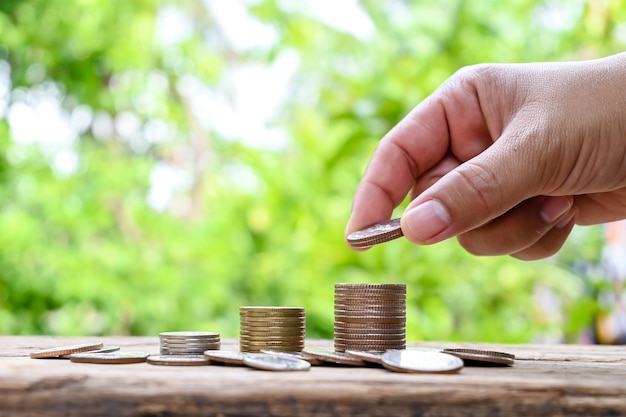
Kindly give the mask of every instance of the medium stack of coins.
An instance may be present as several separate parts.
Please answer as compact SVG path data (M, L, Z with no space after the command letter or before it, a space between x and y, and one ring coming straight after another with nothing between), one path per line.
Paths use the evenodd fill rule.
M348 350L375 351L383 351L391 349L406 349L406 285L402 284L335 284L334 313L335 317L334 330L334 346L336 352L344 352Z
M180 332L164 332L159 334L160 342L160 351L161 355L193 355L195 354L202 355L205 350L220 350L220 333L206 332L182 331Z
M278 351L300 351L304 348L305 334L305 313L304 308L298 307L255 307L245 306L240 308L240 352L258 353L263 349Z

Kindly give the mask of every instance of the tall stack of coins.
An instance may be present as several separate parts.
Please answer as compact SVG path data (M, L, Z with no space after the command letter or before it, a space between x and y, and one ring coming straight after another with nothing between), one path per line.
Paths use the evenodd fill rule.
M163 332L159 334L160 342L160 351L161 355L202 355L205 350L220 350L220 334L211 332L179 331L181 332Z
M260 307L242 306L240 310L240 351L257 353L264 349L279 351L300 351L304 348L305 334L305 315L304 308L298 307Z
M334 313L335 317L334 330L334 346L336 352L344 352L348 350L375 351L383 351L391 349L406 349L406 285L402 284L335 284Z

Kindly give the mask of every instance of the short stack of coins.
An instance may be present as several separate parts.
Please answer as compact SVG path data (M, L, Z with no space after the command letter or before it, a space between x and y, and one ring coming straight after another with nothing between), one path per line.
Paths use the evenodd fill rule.
M160 342L160 351L161 355L202 355L205 350L219 350L221 342L219 333L190 331L177 331L175 332L164 332L159 334Z
M334 329L334 347L336 352L344 352L348 350L375 351L383 351L391 349L406 349L406 285L402 284L335 284L334 313L335 318Z
M305 312L303 307L274 307L244 306L240 308L240 352L258 353L262 350L285 351L300 351L304 348L305 336Z

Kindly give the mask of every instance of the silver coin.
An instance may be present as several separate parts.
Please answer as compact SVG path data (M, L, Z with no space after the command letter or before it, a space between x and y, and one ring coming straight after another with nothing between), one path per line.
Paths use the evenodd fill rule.
M382 330L390 330L386 332L379 332L376 330L371 330L367 332L352 332L353 328L349 327L345 327L334 326L334 334L353 335L357 336L360 335L369 335L367 334L384 336L385 335L401 335L406 333L405 326L399 326L392 330L388 328Z
M345 354L351 357L362 360L362 361L371 363L382 364L382 356L385 351L374 351L352 350L345 350Z
M335 283L335 289L365 289L388 290L406 290L406 284L396 284L374 283Z
M72 354L70 358L71 362L78 363L110 364L128 364L145 362L149 355L147 352L125 351L115 351L117 352L103 353L97 353L85 352Z
M434 352L419 350L391 350L386 352L382 356L382 363L387 369L398 372L431 373L453 373L458 372L462 369L464 365L462 360L455 356L440 352Z
M208 365L210 362L209 358L203 355L149 355L146 360L149 363L153 365L176 366L197 366Z
M302 371L309 370L312 365L308 362L301 359L270 354L260 353L256 354L249 354L244 357L244 364L257 369L275 371Z
M378 223L357 231L351 233L347 236L347 240L350 245L354 247L360 247L371 246L371 244L382 243L401 237L403 234L401 227L401 218L396 218L382 223Z
M366 363L360 359L355 358L339 352L337 352L319 349L304 349L303 352L308 355L321 360L325 362L329 362L339 364L357 366L362 366Z
M203 353L211 362L233 365L244 365L244 360L246 353L235 351L212 350L208 350Z
M201 355L207 350L219 350L217 349L209 349L205 348L199 349L167 349L161 348L159 352L163 355Z
M474 349L456 349L448 348L441 351L458 357L465 361L470 361L471 364L485 363L510 366L514 364L515 356L507 353Z
M261 349L259 353L265 353L274 355L292 357L304 360L308 362L312 365L318 365L322 362L318 359L299 351L281 351L265 349Z

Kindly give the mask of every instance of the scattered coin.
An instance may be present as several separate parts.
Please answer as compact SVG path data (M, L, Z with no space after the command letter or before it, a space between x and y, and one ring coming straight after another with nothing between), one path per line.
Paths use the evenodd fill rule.
M459 372L463 367L463 361L457 357L446 353L417 350L389 350L382 355L382 363L384 367L390 370L398 372L429 373L452 373Z
M304 360L291 357L260 353L255 354L249 354L244 357L244 364L257 369L275 371L301 371L310 370L311 364Z
M76 353L90 351L103 348L103 343L83 343L85 344L80 344L65 346L50 348L37 351L30 354L30 357L35 359L50 358L58 358L66 355L70 355Z
M362 360L362 361L371 363L382 364L382 356L385 351L372 351L350 350L345 350L345 354L351 357Z
M94 350L91 350L88 352L93 353L106 353L118 351L120 350L120 346L103 346L102 348ZM70 355L65 355L59 357L65 359L70 359L72 354L68 354Z
M176 366L201 366L210 364L209 358L203 355L149 355L146 360L149 363L153 365Z
M347 240L350 245L355 248L366 248L378 244L387 242L403 236L403 233L401 227L401 218L397 218L381 223L375 224L364 229L351 233L347 236Z
M235 351L213 350L208 350L204 352L204 356L208 358L212 362L225 364L232 365L244 365L244 359L246 354L241 352Z
M304 349L303 353L318 359L324 362L328 362L345 365L360 366L366 365L363 360L352 357L340 352L335 352L326 350L318 349Z
M113 364L128 364L145 362L149 354L145 352L119 351L120 352L98 353L85 352L73 354L70 358L71 361L75 363Z
M312 365L321 365L322 361L303 352L293 351L278 351L265 349L261 349L261 353L265 353L279 356L292 357L304 360L308 362Z
M504 365L510 366L514 364L515 355L500 352L472 349L443 349L443 352L460 358L473 364L478 363L486 363Z

